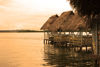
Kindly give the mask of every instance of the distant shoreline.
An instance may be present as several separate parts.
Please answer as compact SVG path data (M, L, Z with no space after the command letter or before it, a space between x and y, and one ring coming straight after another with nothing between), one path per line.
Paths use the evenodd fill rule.
M45 31L41 31L31 30L0 30L0 32L43 32Z

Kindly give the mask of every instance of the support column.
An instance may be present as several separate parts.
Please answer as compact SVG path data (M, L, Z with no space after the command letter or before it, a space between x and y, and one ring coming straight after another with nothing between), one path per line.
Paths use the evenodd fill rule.
M44 31L44 45L45 43L45 29Z
M64 33L65 35L65 32Z
M82 51L82 45L80 48L80 51Z
M44 45L45 43L45 38L44 40Z
M49 39L49 31L47 31L47 39Z
M70 42L70 31L69 33L69 44Z
M46 39L46 43L47 45L47 41Z
M94 51L94 54L97 55L99 54L99 48L98 44L99 46L98 37L98 23L94 23L92 27L92 41L93 39L92 43Z
M86 53L87 51L87 44L86 46Z
M83 32L79 32L81 33L81 45L83 45Z
M45 29L44 31L44 40L45 38Z

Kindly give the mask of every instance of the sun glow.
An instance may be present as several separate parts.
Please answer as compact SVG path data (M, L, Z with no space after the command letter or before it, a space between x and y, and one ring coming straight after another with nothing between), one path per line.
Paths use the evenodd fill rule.
M25 9L29 9L30 11L34 10L37 11L35 10L43 11L51 9L56 9L54 10L58 9L63 10L67 10L71 9L69 5L68 7L68 2L67 4L66 0L14 0L17 2Z
M32 29L37 29L39 30L40 28L50 16L56 14L60 15L62 12L66 11L71 10L70 6L68 2L65 1L67 0L2 0L0 1L2 4L2 5L0 4L0 9L1 7L0 12L0 29L27 29L25 28Z

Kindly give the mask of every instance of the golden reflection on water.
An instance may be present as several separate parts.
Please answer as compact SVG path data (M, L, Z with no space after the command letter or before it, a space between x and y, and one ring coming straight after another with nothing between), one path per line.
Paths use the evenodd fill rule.
M80 52L76 52L72 50L70 50L66 47L67 48L62 48L56 47L52 45L44 45L43 42L43 33L0 33L0 67L83 67L81 66L86 67L84 66L88 67L92 67L93 63L92 65L92 60L88 57L87 56L91 53Z
M43 56L44 46L42 42L43 38L43 33L0 33L0 67L40 67L44 66L42 64L44 63Z

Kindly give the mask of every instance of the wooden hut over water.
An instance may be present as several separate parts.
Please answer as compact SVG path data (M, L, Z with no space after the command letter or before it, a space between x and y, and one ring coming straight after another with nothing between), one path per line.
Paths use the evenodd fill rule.
M61 31L65 31L70 32L69 35L62 35L54 36L54 42L63 42L73 44L75 46L91 46L92 44L92 36L88 36L90 35L86 33L91 29L90 26L87 25L85 19L86 21L85 15L84 17L80 17L76 14L73 13L73 11L66 11L68 12L63 12L60 17L56 20L55 21L48 29L54 32ZM83 34L83 30L86 34L84 37ZM74 34L75 31L77 31L77 34Z
M65 11L67 12L63 12L59 17L56 15L51 16L47 21L41 28L41 29L49 31L53 31L50 33L51 32L47 32L47 35L44 31L44 43L46 39L46 44L48 40L49 41L53 41L55 43L61 44L65 44L70 43L72 45L81 47L79 46L83 47L81 46L91 46L92 44L92 38L91 40L92 37L87 34L88 29L90 29L90 26L86 25L85 17L80 17L77 15L72 12L74 11ZM69 32L69 35L63 34L55 34L57 35L55 35L51 33L56 32L57 33L58 31L62 32L62 31L66 32L65 31ZM83 31L87 32L86 33L86 36L83 37ZM74 34L75 31L77 31L77 34Z
M100 25L99 21L100 23L100 6L99 8L100 4L100 0L68 0L73 8L74 10L75 8L75 10L78 14L79 15L85 17L83 16L87 16L88 20L89 19L89 24L87 20L87 22L86 25L84 22L83 24L81 23L76 22L74 23L74 21L70 19L69 22L70 20L73 24L69 23L68 25L63 25L62 22L57 24L56 22L57 26L55 27L51 26L49 29L51 30L56 29L53 31L62 30L67 30L71 31L80 30L80 32L83 28L85 31L86 28L89 29L91 28L92 32L92 45L94 50L94 54L95 55L91 56L97 60L99 64L98 67L100 66L100 60L99 62L100 58L100 44L99 40L100 42L100 37L98 37L98 30L100 30L99 27L100 27L99 23ZM77 17L75 20L77 21L80 19L77 20ZM65 21L66 20L60 19L61 20ZM82 20L78 21L80 22ZM72 18L74 19L74 17ZM76 23L78 24L75 24ZM59 26L60 25L62 26ZM51 28L52 27L54 28Z
M56 15L52 15L44 24L41 28L41 30L44 30L44 43L46 40L46 44L48 40L49 42L49 40L52 41L53 39L52 35L51 34L50 30L47 29L54 23L54 21L59 17L56 13Z
M59 28L66 19L67 19L72 15L74 15L73 11L65 11L67 12L63 12L54 22L48 29L49 30L53 32L59 33L55 35L54 36L54 42L59 43L67 43L67 36L69 35L65 35L65 31L60 30ZM64 32L64 34L61 34L61 32ZM56 31L55 32L55 30L56 30Z

